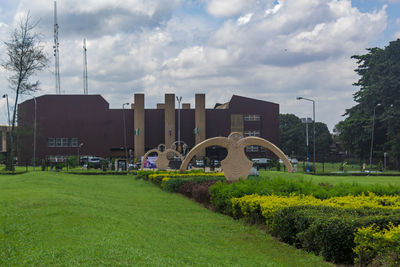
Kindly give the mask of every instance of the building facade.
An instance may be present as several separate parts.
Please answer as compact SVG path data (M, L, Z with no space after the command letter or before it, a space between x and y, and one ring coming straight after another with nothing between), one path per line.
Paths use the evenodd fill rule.
M279 105L270 102L234 95L229 102L222 104L216 104L214 108L207 110L205 94L195 94L195 107L191 108L190 104L184 102L180 109L176 107L175 94L165 94L165 102L157 105L156 109L145 109L145 94L134 94L134 104L124 105L122 109L110 109L108 103L101 95L44 95L36 98L36 158L52 161L64 161L68 156L89 155L103 157L125 157L125 151L129 151L129 157L139 158L144 155L146 151L155 148L160 144L164 144L168 147L172 147L176 142L180 132L180 140L186 144L188 149L208 138L219 136L227 136L234 131L241 132L245 136L259 136L279 146ZM35 114L34 99L30 99L18 105L18 126L19 130L18 145L18 161L22 164L31 164L33 157L33 145ZM246 152L249 157L272 157L272 153L260 147L247 147ZM198 156L217 156L222 153L217 147L203 152Z

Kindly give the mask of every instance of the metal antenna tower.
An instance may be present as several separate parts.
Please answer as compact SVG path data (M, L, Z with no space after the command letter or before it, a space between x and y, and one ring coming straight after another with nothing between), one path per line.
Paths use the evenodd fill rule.
M60 81L59 59L59 51L58 32L59 26L57 20L57 5L55 0L54 3L54 44L53 49L54 47L55 66L55 80L56 90L56 94L61 94Z
M84 39L83 42L83 80L84 94L87 95L88 93L88 82L87 65L87 54L86 39Z

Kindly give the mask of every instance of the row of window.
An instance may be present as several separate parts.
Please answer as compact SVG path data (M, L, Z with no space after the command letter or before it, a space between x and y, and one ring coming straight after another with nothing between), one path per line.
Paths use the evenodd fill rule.
M260 121L260 115L256 114L249 114L244 116L244 121Z
M245 150L247 152L267 152L267 149L265 147L259 146L247 146Z
M258 130L254 130L256 131L244 131L244 136L246 137L251 136L255 136L259 137L260 135L260 131Z
M48 147L78 147L78 138L48 138Z
M54 162L58 163L56 162L66 162L70 156L60 155L51 155L46 157L47 161L54 163Z

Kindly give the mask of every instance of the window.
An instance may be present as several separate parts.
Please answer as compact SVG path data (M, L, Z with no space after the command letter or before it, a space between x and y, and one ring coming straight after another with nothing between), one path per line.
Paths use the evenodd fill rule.
M68 145L68 138L62 138L62 145L60 146L64 147L68 147L69 143Z
M56 147L61 147L62 145L62 138L56 138Z
M245 121L260 121L260 115L258 114L247 114L249 115L245 115L244 118Z
M78 138L48 138L48 147L77 147L78 145Z
M48 147L55 147L55 138L48 138Z
M246 148L246 152L258 152L259 148L258 150L258 146L249 146L247 147Z
M245 131L244 134L245 137L252 136L260 136L260 132L259 130L256 130L252 131Z
M78 145L78 139L76 138L71 138L71 142L70 146L73 147L77 147Z

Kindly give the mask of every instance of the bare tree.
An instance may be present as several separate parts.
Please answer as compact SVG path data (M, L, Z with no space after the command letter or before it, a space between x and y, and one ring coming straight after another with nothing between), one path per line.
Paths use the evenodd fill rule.
M29 82L29 78L37 72L42 70L47 66L48 58L44 51L44 48L41 44L39 35L33 32L33 30L37 25L37 23L33 23L29 14L20 21L16 28L11 34L9 42L4 42L7 48L7 60L1 65L11 74L8 78L10 87L15 93L15 98L12 119L10 137L10 147L8 155L7 166L7 170L14 170L13 162L13 158L15 154L14 139L15 141L15 133L16 115L19 96L22 94L29 94L39 90L39 81L32 83Z

